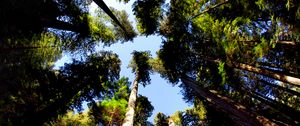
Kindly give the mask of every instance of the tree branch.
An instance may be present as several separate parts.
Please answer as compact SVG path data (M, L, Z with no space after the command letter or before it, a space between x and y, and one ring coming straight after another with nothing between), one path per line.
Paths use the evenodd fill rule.
M69 31L81 33L82 31L82 29L72 24L65 22L57 20L41 19L42 23L47 27L54 28L56 29Z
M228 3L230 1L228 0L223 1L225 2L219 3L213 6L208 8L201 12L191 17L191 20L203 14L208 12L213 9Z
M127 33L127 31L124 26L123 26L112 12L104 2L103 0L93 0L104 12L110 16L110 19L111 17L116 24L117 22L117 26L118 24L120 28L121 26L121 29L125 32L126 36L130 37L129 36Z

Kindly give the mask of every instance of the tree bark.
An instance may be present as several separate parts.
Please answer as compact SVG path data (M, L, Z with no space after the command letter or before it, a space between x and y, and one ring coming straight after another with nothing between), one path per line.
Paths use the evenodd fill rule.
M272 126L276 126L277 124L262 116L260 116L253 112L249 112L249 110L247 110L245 106L241 105L226 97L217 94L216 91L211 90L209 91L202 89L198 86L197 87L197 82L187 76L185 76L181 77L181 79L184 84L192 89L198 95L204 98L207 102L211 103L211 107L215 109L220 110L223 112L227 113L230 118L238 125L249 126L260 126L265 125Z
M300 71L300 69L299 68L291 67L287 67L283 64L281 65L269 63L263 62L258 62L254 64L256 65L255 66L263 69L265 68L269 70L270 71L278 73L287 75L294 76L298 78L300 77L300 73L297 71ZM276 69L278 70L273 70Z
M260 101L266 105L273 108L281 113L275 113L279 115L276 116L280 116L280 119L285 118L290 118L290 121L279 121L282 123L288 123L290 125L299 125L299 119L300 115L299 111L298 111L291 107L266 97L256 92L251 92L252 97Z
M300 92L290 89L287 87L286 87L279 85L273 84L261 79L259 80L258 81L269 86L276 88L280 90L282 90L293 95L300 96Z
M229 63L226 62L226 66L242 70L244 70L255 73L263 75L271 78L276 79L280 81L288 83L295 86L300 87L300 78L298 78L290 76L287 75L274 72L264 69L263 69L253 66L246 64L235 62L233 61ZM201 58L203 59L210 62L216 63L220 63L220 61L219 59L205 58Z
M137 74L137 77L135 79L133 83L133 87L131 91L128 103L128 106L124 121L123 125L121 126L133 126L134 121L135 107L137 97L138 87L138 78L139 78Z
M268 77L270 77L278 80L284 82L289 83L295 86L300 86L300 79L295 77L289 76L282 74L277 73L267 70L259 68L249 65L241 63L232 62L232 65L228 65L230 68L231 66L238 69L244 70L255 73L267 76Z

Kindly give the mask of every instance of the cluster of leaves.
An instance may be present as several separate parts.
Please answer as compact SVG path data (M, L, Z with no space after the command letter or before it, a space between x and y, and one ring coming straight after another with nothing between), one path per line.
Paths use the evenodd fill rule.
M155 116L154 121L155 126L167 126L171 125L178 126L191 126L200 125L204 125L213 124L211 123L217 121L217 120L210 120L208 121L206 106L204 105L202 101L198 100L196 100L193 108L187 108L186 110L182 111L177 111L171 115L170 116L166 116L166 115L160 112ZM212 119L214 118L210 118L208 119ZM215 114L217 114L216 112Z
M150 75L152 72L152 68L150 64L149 63L151 55L149 51L141 52L135 51L131 54L133 54L133 58L130 64L128 66L132 68L132 72L134 72L137 78L138 83L142 83L143 86L145 86L150 83Z
M124 42L131 40L136 36L136 33L128 20L128 16L124 11L108 10L115 15L112 16L118 18L118 25L115 20L111 19L112 17L108 18L106 10L100 10L100 8L94 17L89 12L89 7L92 1L90 0L60 0L56 1L52 0L38 1L31 1L33 2L24 1L6 0L1 3L1 15L2 19L0 23L2 28L0 33L1 39L0 38L1 43L7 43L5 42L15 43L15 41L21 41L33 38L34 37L38 39L41 38L40 33L50 33L56 37L60 41L63 46L63 49L70 51L92 51L97 43L102 42L107 46L120 40ZM105 3L101 3L101 7L106 6ZM108 24L113 24L113 27L112 27Z
M14 124L12 125L32 124L39 125L49 120L54 118L58 115L65 113L69 109L74 108L81 109L81 105L83 101L94 101L94 99L100 99L105 96L110 95L114 92L111 87L114 81L118 80L119 76L119 69L120 61L115 54L104 52L103 53L91 55L84 61L75 61L71 64L68 64L60 70L55 71L48 67L38 66L39 65L32 66L31 62L38 64L33 58L29 62L24 60L25 63L13 62L12 61L8 64L4 65L1 70L1 74L6 73L6 75L1 77L3 84L1 94L1 112L3 125ZM26 53L22 53L23 55L27 56ZM39 121L32 121L37 120Z
M159 20L162 19L162 11L163 13L162 5L164 4L164 0L136 0L132 6L133 6L133 11L138 21L137 27L140 33L147 36L148 35L154 34L157 30L159 25Z

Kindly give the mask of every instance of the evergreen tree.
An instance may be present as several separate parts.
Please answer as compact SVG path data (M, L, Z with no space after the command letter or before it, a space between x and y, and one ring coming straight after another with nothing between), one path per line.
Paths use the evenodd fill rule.
M157 126L168 126L168 117L164 114L160 112L158 113L157 114L154 119L154 125Z
M132 72L136 73L135 74L135 79L133 83L133 85L129 98L128 102L128 106L124 121L123 126L133 126L134 124L135 111L137 98L138 88L138 83L142 83L143 86L145 86L150 83L150 74L152 71L151 67L148 62L150 61L148 61L150 58L150 53L148 52L139 52L135 51L131 54L133 54L133 58L131 62L130 67L132 68Z
M212 107L227 113L230 118L237 124L248 125L260 125L261 123L278 124L287 124L294 125L298 124L299 109L298 105L299 101L299 77L298 70L299 66L298 51L299 31L297 25L299 15L297 13L299 3L295 1L239 1L235 0L213 1L195 1L189 0L185 1L171 0L163 19L159 27L159 33L163 39L163 44L161 49L158 53L165 70L158 71L171 82L175 83L182 82L181 86L187 99L193 100L194 96L202 97L210 103L221 105L218 107ZM235 106L242 105L245 110ZM277 89L269 86L276 85ZM257 120L257 115L261 118Z

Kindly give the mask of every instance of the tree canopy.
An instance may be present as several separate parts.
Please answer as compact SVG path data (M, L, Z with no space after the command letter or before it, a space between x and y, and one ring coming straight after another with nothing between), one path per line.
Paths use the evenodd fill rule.
M137 29L142 36L155 35L161 37L162 43L156 58L151 58L150 52L133 52L133 61L129 64L136 76L131 98L128 79L119 77L121 61L116 53L105 51L95 51L95 47L100 43L107 46L120 42L132 41L138 34L130 21L127 12L108 7L102 0L5 0L0 2L0 87L0 125L45 125L54 120L58 125L63 121L85 125L96 123L100 123L104 125L121 125L124 121L127 105L132 108L131 104L136 107L133 110L135 125L148 125L147 119L154 109L147 97L137 94L138 82L144 86L150 83L150 75L154 70L171 83L179 85L186 101L194 104L194 107L182 111L178 111L169 116L159 112L154 120L154 125L229 125L233 124L238 125L300 125L300 60L299 56L300 26L300 2L296 0L173 0L167 1L161 0L134 0L132 10L137 22ZM61 56L64 51L79 54L70 62L58 69L53 69L53 65ZM87 102L90 110L82 115L70 114L74 108L81 111L83 102ZM95 12L90 13L90 6L93 1L98 7ZM90 119L84 123L76 120L80 115ZM127 4L130 0L116 0Z

